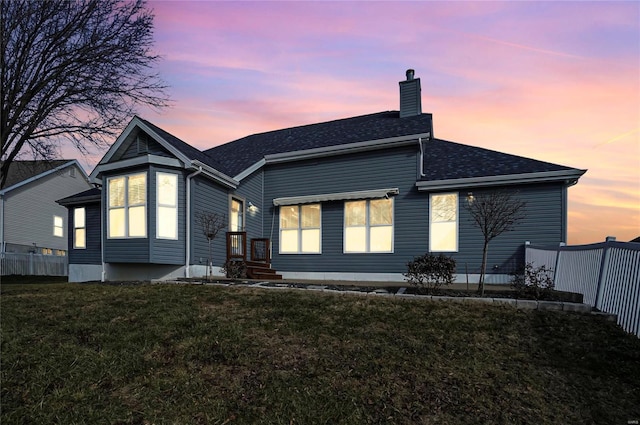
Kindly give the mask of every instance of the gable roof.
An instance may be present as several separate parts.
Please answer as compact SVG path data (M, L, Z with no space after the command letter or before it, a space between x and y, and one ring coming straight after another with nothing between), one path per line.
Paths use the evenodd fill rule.
M188 144L177 137L158 127L148 121L138 117L138 119L161 137L165 141L186 157L192 160L196 160L201 162L220 171L221 171L222 164L218 161L194 147Z
M388 111L366 115L283 129L252 135L203 151L218 163L221 168L215 167L227 175L236 176L269 155L334 147L361 142L373 141L399 137L431 133L432 129L432 114L424 114L399 119L399 111Z
M88 178L84 170L79 164L77 160L67 160L45 160L23 161L13 161L9 166L7 178L4 188L0 190L2 194L10 191L53 173L60 171L65 168L76 165L86 180Z

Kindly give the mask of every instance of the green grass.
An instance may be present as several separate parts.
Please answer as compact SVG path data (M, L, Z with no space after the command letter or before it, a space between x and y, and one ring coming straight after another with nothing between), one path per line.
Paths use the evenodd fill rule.
M151 285L124 286L59 284L1 284L1 424L232 424L246 423L301 424L426 423L451 424L580 423L624 424L640 418L640 340L597 316L517 310L508 307L405 300L371 296L337 295L317 292L183 285Z

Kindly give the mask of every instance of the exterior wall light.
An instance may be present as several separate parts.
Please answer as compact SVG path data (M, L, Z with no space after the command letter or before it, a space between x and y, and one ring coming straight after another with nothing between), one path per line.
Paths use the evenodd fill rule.
M473 194L473 192L468 192L467 196L467 200L468 204L473 204L475 198Z
M249 213L254 214L256 214L259 210L259 208L250 202L248 204L248 209Z

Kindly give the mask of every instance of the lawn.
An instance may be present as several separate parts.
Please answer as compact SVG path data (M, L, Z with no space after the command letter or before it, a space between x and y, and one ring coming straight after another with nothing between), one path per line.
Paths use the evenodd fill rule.
M623 424L640 419L640 339L622 332L615 324L591 315L517 310L511 307L408 300L386 297L328 294L322 292L191 285L105 285L56 283L52 284L1 284L1 424L230 424L253 423L292 424L434 423L443 424L531 424L586 423Z

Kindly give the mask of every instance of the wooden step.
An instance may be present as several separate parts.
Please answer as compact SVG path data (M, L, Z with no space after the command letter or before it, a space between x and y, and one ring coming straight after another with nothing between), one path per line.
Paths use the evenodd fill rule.
M251 276L252 279L267 280L282 280L282 275L268 273L270 274L258 273L252 273Z
M247 262L247 277L254 279L277 280L281 280L282 276L276 273L276 271L271 268L270 264L257 262Z

